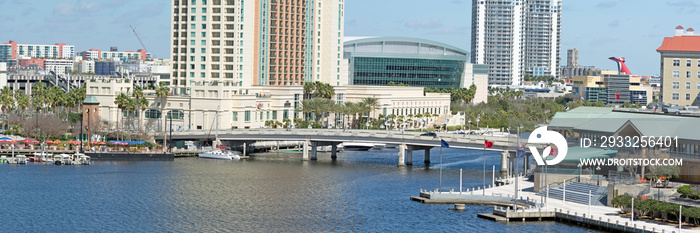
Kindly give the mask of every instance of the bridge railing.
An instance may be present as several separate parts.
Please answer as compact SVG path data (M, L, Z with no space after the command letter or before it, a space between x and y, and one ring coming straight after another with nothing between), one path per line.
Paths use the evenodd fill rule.
M220 137L226 135L294 135L304 137L314 136L341 137L378 138L396 139L397 141L410 140L420 140L434 144L439 144L439 139L443 139L449 143L454 142L468 144L483 145L485 140L493 142L495 146L516 148L518 146L516 137L491 136L485 135L469 135L446 133L437 133L437 137L429 136L421 136L424 132L386 130L369 130L355 129L351 130L335 129L294 129L290 130L284 129L228 129L226 130L214 130L210 132L209 130L190 130L173 132L173 136L200 135L209 135L212 140L217 133ZM155 137L160 138L161 134Z

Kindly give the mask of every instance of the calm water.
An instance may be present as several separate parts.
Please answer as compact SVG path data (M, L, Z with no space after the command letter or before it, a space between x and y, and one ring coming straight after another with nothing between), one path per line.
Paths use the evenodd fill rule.
M454 231L479 232L590 232L587 229L553 222L533 223L499 223L477 218L475 214L491 212L492 206L467 206L467 212L458 212L447 210L453 205L429 205L410 201L408 197L417 195L420 188L433 189L438 186L439 148L432 150L433 166L426 168L423 164L423 152L414 152L414 167L396 168L396 150L340 153L338 161L332 162L329 155L321 153L318 161L302 162L298 154L267 154L245 161L221 161L192 158L177 159L173 162L96 162L90 166L61 166L30 164L25 166L11 165L0 165L0 173L3 179L0 185L1 232L168 232L305 232L328 231L391 232L431 232ZM480 185L482 181L482 151L476 151L471 154L464 150L445 149L443 153L444 171L443 188L458 188L458 170L463 167L465 187ZM487 153L487 164L500 164L500 155Z

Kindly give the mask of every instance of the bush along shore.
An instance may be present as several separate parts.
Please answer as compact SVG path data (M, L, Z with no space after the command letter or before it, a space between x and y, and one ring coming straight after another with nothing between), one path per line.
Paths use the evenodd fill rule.
M684 223L691 224L695 226L700 226L700 208L694 207L687 208L680 205L660 201L653 199L646 199L639 197L634 197L634 218L646 218L657 221L670 223L679 221L679 214L681 214L681 207L682 209L682 219ZM613 197L611 204L615 207L621 208L623 214L630 214L632 211L632 201L633 197L629 195L620 195L614 198Z

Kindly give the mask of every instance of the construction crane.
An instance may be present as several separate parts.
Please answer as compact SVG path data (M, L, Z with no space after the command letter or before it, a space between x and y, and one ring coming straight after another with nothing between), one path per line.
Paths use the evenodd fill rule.
M143 49L147 52L149 51L144 44L140 38L135 30L135 28L130 25L129 25L135 35L142 46Z

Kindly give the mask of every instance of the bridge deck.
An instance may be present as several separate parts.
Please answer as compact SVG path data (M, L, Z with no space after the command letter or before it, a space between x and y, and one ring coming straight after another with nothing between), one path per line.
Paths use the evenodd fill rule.
M253 140L258 141L291 140L303 140L333 142L367 142L397 144L404 144L416 146L420 146L437 147L441 146L440 139L444 139L448 143L451 148L474 149L484 149L484 141L487 140L494 143L492 148L488 148L485 150L494 151L514 150L519 147L518 142L522 144L527 142L526 138L518 140L515 136L506 137L475 135L469 135L446 133L437 133L437 137L427 136L421 136L422 132L409 132L378 130L353 130L331 129L294 129L290 130L282 129L232 129L215 131L203 130L196 130L172 132L172 140L186 140L213 139L218 132L218 140L225 141ZM156 135L155 139L162 140L163 135Z

